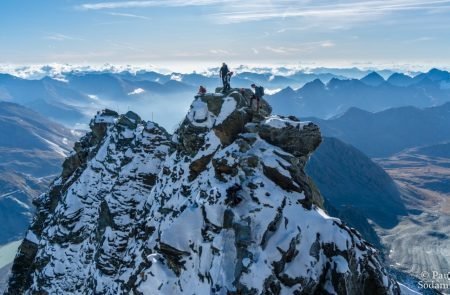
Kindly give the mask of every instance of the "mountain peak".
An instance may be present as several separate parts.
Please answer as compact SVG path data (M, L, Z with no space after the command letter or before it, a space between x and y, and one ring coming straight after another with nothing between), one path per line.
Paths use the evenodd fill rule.
M343 83L343 80L342 80L338 78L332 78L327 84L327 88L332 89L337 87Z
M197 97L173 137L153 122L143 122L134 112L121 115L105 109L91 121L91 131L75 145L74 151L64 164L64 172L54 183L49 192L40 197L36 216L16 258L7 294L19 294L25 292L72 293L76 292L160 294L184 293L191 289L200 294L261 294L268 291L274 294L302 292L309 294L346 290L348 295L369 292L399 294L397 283L391 280L378 259L375 251L358 233L344 225L339 219L329 217L322 209L322 197L304 171L306 161L322 140L318 126L309 122L302 122L296 118L271 115L271 108L262 98L258 112L251 105L253 93L250 89L233 89L225 95L220 90Z
M378 86L385 82L384 78L381 75L374 71L370 73L361 79L361 81L367 85L372 86Z
M233 142L236 137L245 129L245 124L255 119L260 119L265 116L270 115L272 109L263 99L260 103L260 112L256 114L248 108L253 92L248 89L232 89L228 95L222 94L219 87L216 93L208 93L203 96L198 96L191 105L189 112L175 134L179 136L181 146L189 153L193 153L198 152L198 149L192 149L195 145L201 146L205 143L198 140L212 129L220 140L221 145L227 145ZM196 133L195 144L189 140L192 133Z
M295 90L290 86L288 86L281 90L283 93L287 93L290 94L295 93Z
M325 84L318 78L314 80L305 84L300 90L301 91L314 91L321 90L325 89Z
M409 76L402 73L394 73L388 78L387 82L395 86L406 87L412 84L413 82L413 78Z
M317 78L312 81L306 84L321 86L325 86L325 85L322 81L321 79Z
M438 81L449 80L450 78L450 73L446 71L441 70L434 68L425 74L431 81Z

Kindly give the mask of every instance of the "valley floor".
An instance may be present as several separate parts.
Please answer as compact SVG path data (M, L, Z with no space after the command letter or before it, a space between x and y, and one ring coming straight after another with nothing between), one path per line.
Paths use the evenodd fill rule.
M7 244L5 245L0 245L0 293L4 293L2 292L6 289L7 279L8 281L9 272L12 266L12 263L15 257L16 252L22 241L20 239L19 241L15 241Z
M435 288L445 292L449 292L450 280L449 276L450 268L450 159L434 157L417 154L412 149L387 159L380 159L376 160L391 176L399 186L403 198L410 212L408 216L403 217L395 227L389 230L377 229L383 244L387 246L389 261L393 267L406 272L412 274L424 282L435 282L443 284L442 288Z

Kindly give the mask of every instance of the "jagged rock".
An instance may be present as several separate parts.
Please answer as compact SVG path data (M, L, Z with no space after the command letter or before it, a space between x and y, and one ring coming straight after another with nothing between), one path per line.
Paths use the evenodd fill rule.
M131 120L136 124L138 124L142 122L142 120L139 115L131 111L129 111L125 114L125 118L126 117Z
M230 187L226 190L226 194L227 196L225 200L225 204L228 205L232 206L236 206L244 199L240 196L239 195L239 191L243 190L242 189L242 187L238 184L234 184L234 185Z
M56 180L48 193L41 196L37 201L37 213L26 237L23 242L13 266L14 275L10 280L8 294L39 293L43 292L53 294L76 293L107 293L111 290L127 293L131 281L136 279L135 274L119 280L122 274L121 267L141 267L140 256L129 256L126 251L130 244L137 245L139 241L145 241L155 230L145 224L144 210L145 198L152 188L150 178L155 182L162 162L172 148L168 133L156 124L142 122L133 117L137 124L129 127L120 123L116 113L107 110L95 116L90 125L92 131L82 138L75 146L75 152L66 160L73 162L73 158L80 159L78 166L65 165L61 177ZM45 251L46 247L56 247L60 250ZM96 277L104 277L103 284L97 281ZM32 273L38 274L32 282Z
M222 179L223 179L222 174L224 174L236 176L238 171L237 169L237 165L238 164L234 163L230 166L227 161L224 159L214 159L212 162L213 167L215 168L216 176L217 178Z
M272 116L263 121L259 124L250 124L246 127L252 132L258 133L259 136L268 142L283 149L285 151L299 158L307 158L311 152L315 150L320 144L322 140L318 126L310 122L300 122L297 118L293 117L288 118L284 117Z
M251 120L250 116L245 112L239 111L235 111L229 115L223 122L214 128L215 135L220 139L220 142L224 145L228 145L232 143L237 137L240 133L244 132L245 124Z
M119 115L118 123L119 125L124 126L130 129L135 129L142 120L141 119L136 113L129 111L124 115L120 116Z
M163 129L152 123L144 123L134 112L121 116L108 110L98 115L91 123L92 132L82 138L65 164L63 173L37 202L37 214L15 260L7 294L191 294L362 294L399 294L399 287L388 275L377 257L376 251L356 232L346 226L338 219L327 216L321 208L322 198L304 169L305 161L322 141L317 125L301 122L293 117L270 116L271 108L263 99L259 114L250 105L251 89L233 89L226 94L216 93L196 97L188 114L172 138Z
M211 154L204 156L192 162L189 166L189 168L191 172L189 179L191 181L195 179L201 172L205 170L207 165L208 165L211 160L212 156L212 154Z
M193 156L205 143L204 138L198 135L205 133L204 132L208 129L200 127L196 127L190 124L191 123L186 123L178 129L178 134L179 148L183 150L188 154Z

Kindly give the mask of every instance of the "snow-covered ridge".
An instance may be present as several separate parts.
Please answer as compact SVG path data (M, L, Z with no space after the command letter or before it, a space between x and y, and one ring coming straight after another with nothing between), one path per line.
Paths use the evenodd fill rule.
M356 232L346 226L338 219L330 217L321 209L322 198L303 169L307 159L322 141L318 127L312 123L270 115L272 108L263 100L258 113L250 105L251 90L232 89L226 96L219 92L197 97L188 113L173 137L152 122L144 122L133 112L122 115L106 110L95 117L91 123L91 132L75 145L74 151L64 164L64 171L48 192L40 198L36 217L16 259L8 294L44 292L51 294L221 294L386 294L399 294L399 287L387 274L377 257L376 251Z
M277 116L269 116L269 117L265 119L262 123L262 124L267 125L274 128L285 128L290 126L301 129L305 126L309 125L311 122L307 121L303 122L298 121L288 118L284 118Z

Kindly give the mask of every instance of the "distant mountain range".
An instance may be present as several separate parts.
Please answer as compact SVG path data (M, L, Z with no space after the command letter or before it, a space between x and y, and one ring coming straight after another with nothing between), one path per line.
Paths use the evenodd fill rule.
M88 73L84 74L73 74L67 75L64 81L52 79L48 77L38 80L28 80L4 74L0 76L0 100L22 104L60 123L72 126L77 123L87 123L92 115L103 106L124 104L126 105L141 104L138 98L159 96L165 94L186 92L195 93L195 87L173 80L167 79L163 84L147 80L126 80L127 76L108 73Z
M55 174L60 173L62 161L72 147L74 141L80 134L75 133L49 120L35 112L14 103L0 102L0 226L0 245L22 238L23 233L29 224L33 210L32 200L45 190Z
M157 114L164 110L167 115L156 120L170 131L179 122L189 105L189 100L196 92L199 86L203 85L210 91L214 91L217 86L221 86L221 81L217 74L218 70L212 75L205 75L194 73L184 74L178 73L163 74L151 71L123 72L94 71L68 72L57 78L44 77L39 79L25 79L7 74L0 74L0 101L7 101L24 105L57 122L67 126L86 129L90 118L100 109L108 107L117 110L140 109L143 116L147 119L153 119L153 114ZM256 73L243 71L234 75L232 79L232 87L248 87L253 83L265 85L268 93L288 86L299 87L310 81L320 78L325 81L342 76L324 73L318 74L298 72L286 76L276 75L269 73Z
M163 69L129 66L118 66L108 65L92 67L88 66L65 65L51 64L53 65L33 66L7 67L0 66L0 72L8 73L12 75L29 79L41 79L44 77L48 77L60 79L72 74L82 75L90 73L99 73L97 74L111 73L122 77L128 80L136 79L153 81L163 83L176 77L181 77L183 82L190 84L192 81L196 86L199 81L198 79L203 79L203 84L208 85L208 78L216 79L219 71L219 67L211 67L200 72L186 73L171 72L167 69ZM231 70L235 73L234 77L238 77L245 80L253 80L257 83L260 82L272 87L279 81L289 81L291 86L295 88L301 87L304 84L318 78L326 83L332 78L338 78L359 79L374 71L369 69L361 69L356 67L348 68L337 68L321 67L315 68L295 67L284 67L262 66L256 67L250 66L229 64ZM376 70L380 75L386 78L396 72L392 70ZM416 72L410 72L411 75L416 75Z
M188 107L189 101L186 97L192 97L201 84L211 92L222 84L215 68L206 74L192 73L176 73L164 74L152 71L123 72L93 71L70 71L53 78L46 76L38 80L23 79L7 74L0 74L0 101L7 101L22 104L58 122L67 126L87 129L88 120L99 110L106 107L120 111L131 109L143 109L142 116L147 119L152 119L152 114L166 110L173 111L172 115L154 119L170 130L177 124ZM248 71L238 68L231 80L232 87L245 88L254 83L265 87L267 99L277 113L289 115L293 114L301 117L310 116L321 118L330 118L343 113L350 108L356 107L369 111L379 111L395 107L405 106L430 107L450 101L450 73L435 69L425 73L420 73L413 77L400 73L389 71L372 72L353 69L328 69L316 69L309 71L290 71L281 68L277 69L280 73L276 74L267 71L257 72ZM364 75L361 80L353 79Z
M326 136L335 137L347 143L351 144L372 158L391 156L405 149L422 146L442 143L450 140L450 102L440 106L421 109L414 107L407 107L393 108L385 111L374 113L369 112L356 108L351 108L341 116L327 120L309 118L318 124L321 128L322 133Z
M310 116L322 118L330 118L341 114L354 106L364 110L374 112L396 107L406 106L427 107L439 105L450 101L450 73L436 69L412 77L398 73L394 73L386 80L376 72L372 72L360 80L350 79L345 80L334 78L327 83L317 79L296 90L291 87L287 87L267 98L276 112L284 114L294 114L301 117Z

